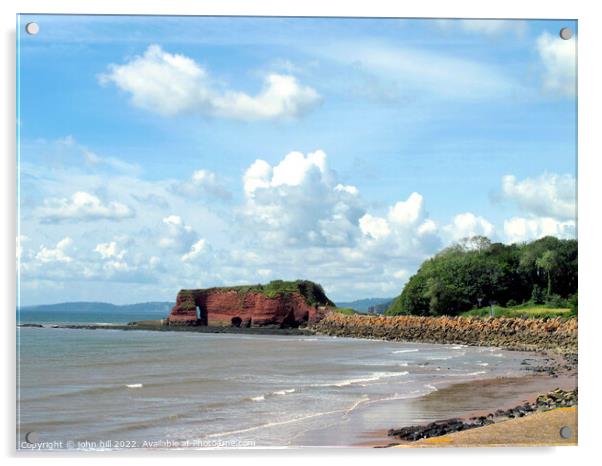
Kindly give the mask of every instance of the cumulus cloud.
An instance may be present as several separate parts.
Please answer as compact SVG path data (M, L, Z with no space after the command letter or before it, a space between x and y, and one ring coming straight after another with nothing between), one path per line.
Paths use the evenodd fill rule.
M451 223L443 227L443 232L450 240L455 241L465 238L469 238L475 236L482 236L491 237L494 232L494 228L492 224L484 218L469 212L456 215L453 219Z
M576 233L576 222L572 220L562 221L553 218L545 217L534 217L530 218L514 217L504 222L504 231L507 241L511 243L534 240L546 236L553 236L561 238L574 238Z
M370 255L381 257L400 257L417 258L433 252L440 243L435 222L427 218L424 209L424 201L423 196L415 192L410 194L406 200L397 202L388 208L386 217L382 217L366 214L359 219L359 225L362 235L358 245L361 256ZM356 253L350 251L349 257L353 257Z
M39 251L36 255L37 260L43 263L57 262L68 263L73 261L72 257L68 255L67 251L73 244L73 240L69 237L65 237L57 243L54 248L44 247L46 246L41 246Z
M550 173L545 173L540 176L519 181L515 176L510 175L502 177L502 194L503 198L513 201L527 213L537 216L567 219L574 219L576 204L576 187L575 178L569 174L561 175Z
M98 253L103 259L114 258L122 259L125 254L125 250L118 251L117 244L114 240L110 242L97 244L94 251Z
M536 46L543 69L542 83L544 90L552 94L560 94L566 96L574 96L576 92L576 70L577 64L576 59L577 39L574 37L568 40L564 40L557 36L553 36L544 31L538 38L536 42Z
M101 219L108 220L117 221L133 217L135 212L126 205L119 202L104 202L96 196L83 191L78 191L69 198L52 198L44 201L44 206L39 209L40 218L43 223L57 223L67 221L77 222L101 220Z
M162 219L163 224L166 226L167 232L164 236L160 238L159 243L161 247L173 250L177 252L185 253L189 251L194 243L198 240L198 235L190 225L185 224L181 217L174 215L170 215Z
M254 96L239 91L219 89L207 70L192 59L183 55L165 52L159 45L150 45L142 56L136 56L123 65L110 64L107 72L99 77L101 84L113 83L122 90L130 94L132 103L137 107L167 116L190 112L194 112L206 115L250 121L263 119L296 118L310 110L321 101L319 94L311 87L300 84L293 75L273 74L266 75L262 90Z
M103 270L110 273L117 272L125 272L130 270L130 266L125 259L125 256L127 252L125 249L119 249L115 241L97 244L94 251L98 253L104 261L102 265ZM93 272L90 268L86 268L87 274L92 274Z
M263 160L256 160L243 174L243 184L246 201L242 215L264 238L289 244L305 245L309 244L338 245L351 243L357 231L357 222L363 212L357 189L353 186L337 183L335 174L328 167L326 154L320 150L305 155L299 152L290 152L277 164L273 166Z
M375 240L387 237L391 234L391 230L388 223L386 219L373 216L369 214L366 214L359 219L359 225L361 230L363 234Z

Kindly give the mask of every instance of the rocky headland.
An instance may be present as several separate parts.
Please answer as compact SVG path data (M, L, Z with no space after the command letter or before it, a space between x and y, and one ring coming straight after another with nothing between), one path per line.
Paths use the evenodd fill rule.
M177 296L176 303L166 320L168 326L207 326L224 327L229 326L242 328L272 326L283 328L295 328L301 325L315 323L322 319L334 305L326 296L321 286L310 281L300 280L290 282L277 280L264 285L255 285L188 290L181 290Z

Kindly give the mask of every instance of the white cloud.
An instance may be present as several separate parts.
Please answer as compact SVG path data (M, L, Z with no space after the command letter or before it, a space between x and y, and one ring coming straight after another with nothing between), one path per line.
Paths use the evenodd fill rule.
M413 192L406 201L400 201L390 208L388 216L391 222L403 225L408 224L414 224L419 218L422 212L423 198L420 194Z
M515 176L510 175L502 177L502 194L503 198L516 202L518 206L527 213L541 217L552 217L566 219L574 219L576 214L576 187L575 178L569 174L561 175L549 173L545 173L535 178L526 178L519 182Z
M576 222L571 220L563 221L548 217L534 217L530 218L514 217L504 222L504 231L507 241L511 243L534 240L546 236L553 236L561 238L574 238L576 233Z
M410 194L405 201L399 201L389 207L386 217L382 217L366 214L359 219L359 226L363 235L358 243L358 250L362 252L359 256L353 253L349 256L362 260L366 260L366 255L380 258L389 257L390 259L399 258L409 259L413 261L433 253L440 244L436 224L425 216L423 196L415 192Z
M321 100L319 94L312 88L300 84L293 75L269 74L265 77L264 87L257 95L252 96L242 92L230 90L220 91L206 69L189 57L165 52L159 45L150 45L142 56L136 56L123 65L110 64L107 73L100 76L100 83L105 84L111 82L130 95L133 104L137 107L167 116L190 112L249 121L262 119L297 118L313 108Z
M78 191L69 198L52 198L44 201L44 206L38 210L43 223L56 223L66 221L71 221L75 222L101 220L101 219L117 221L133 217L135 212L125 204L118 202L103 203L98 197L89 193L82 191Z
M368 236L376 240L387 237L391 234L391 230L388 223L386 219L373 216L369 214L366 214L359 219L359 225L361 230L363 234Z
M67 250L73 245L73 240L69 237L65 237L56 244L55 248L48 248L44 246L41 246L39 251L36 256L37 260L43 263L58 262L67 263L72 262L73 259L67 254Z
M202 169L194 171L190 179L185 182L176 182L173 186L173 191L181 195L188 197L196 197L203 195L224 200L229 200L232 196L231 192L226 187L216 174L208 170Z
M229 92L213 100L216 115L230 118L250 121L262 119L289 118L296 118L302 116L322 101L319 94L310 87L301 85L294 76L275 74L270 74L266 77L262 91L256 96L250 96L241 92Z
M115 241L113 241L106 243L101 243L97 244L94 250L96 252L104 259L114 258L121 259L123 258L126 252L125 250L118 251L117 244Z
M198 257L205 249L206 242L204 239L200 239L192 245L189 251L185 254L181 256L181 260L185 262L190 261Z
M469 238L475 236L483 236L490 237L494 232L494 228L492 224L485 219L470 212L466 212L455 216L450 224L443 227L443 231L446 236L453 241L456 241L465 238Z
M350 244L357 233L357 221L364 212L357 194L357 187L337 184L335 174L328 168L326 154L320 150L305 155L299 152L290 152L275 167L262 160L257 160L244 172L243 181L246 201L242 214L252 229L264 240L296 245L319 244L326 246Z
M568 40L564 40L559 37L555 37L544 31L538 38L536 44L537 49L543 68L543 89L551 94L559 94L567 96L574 96L576 92L576 70L577 64L576 59L577 41L576 36Z
M198 241L198 236L191 226L184 223L181 217L175 215L171 215L163 218L162 222L167 226L167 234L160 239L159 244L161 247L174 250L178 252L186 253L190 250L193 244Z

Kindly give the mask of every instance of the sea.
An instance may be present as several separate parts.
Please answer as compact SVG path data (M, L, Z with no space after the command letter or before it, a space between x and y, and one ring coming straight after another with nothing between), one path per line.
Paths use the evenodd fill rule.
M521 361L537 355L494 348L398 342L319 336L232 334L177 332L69 329L51 327L57 324L95 323L122 324L128 321L163 317L117 313L37 312L21 311L20 323L42 323L44 328L17 327L17 447L23 449L115 450L137 448L221 448L349 446L368 441L374 431L446 418L456 409L472 407L470 397L450 405L418 403L444 387L462 382L524 375Z

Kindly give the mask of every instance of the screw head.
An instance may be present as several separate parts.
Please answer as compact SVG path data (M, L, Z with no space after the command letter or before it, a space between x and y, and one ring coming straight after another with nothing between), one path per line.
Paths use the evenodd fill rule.
M565 27L560 30L559 35L563 40L567 40L571 39L573 35L573 30L572 32L571 28Z
M565 439L568 439L572 437L572 431L570 427L568 426L562 426L560 430L560 436Z
M25 435L25 441L30 444L34 444L38 442L39 442L39 434L36 432L27 432Z
M30 35L34 35L38 34L39 30L39 25L35 22L28 22L25 27L25 31Z

